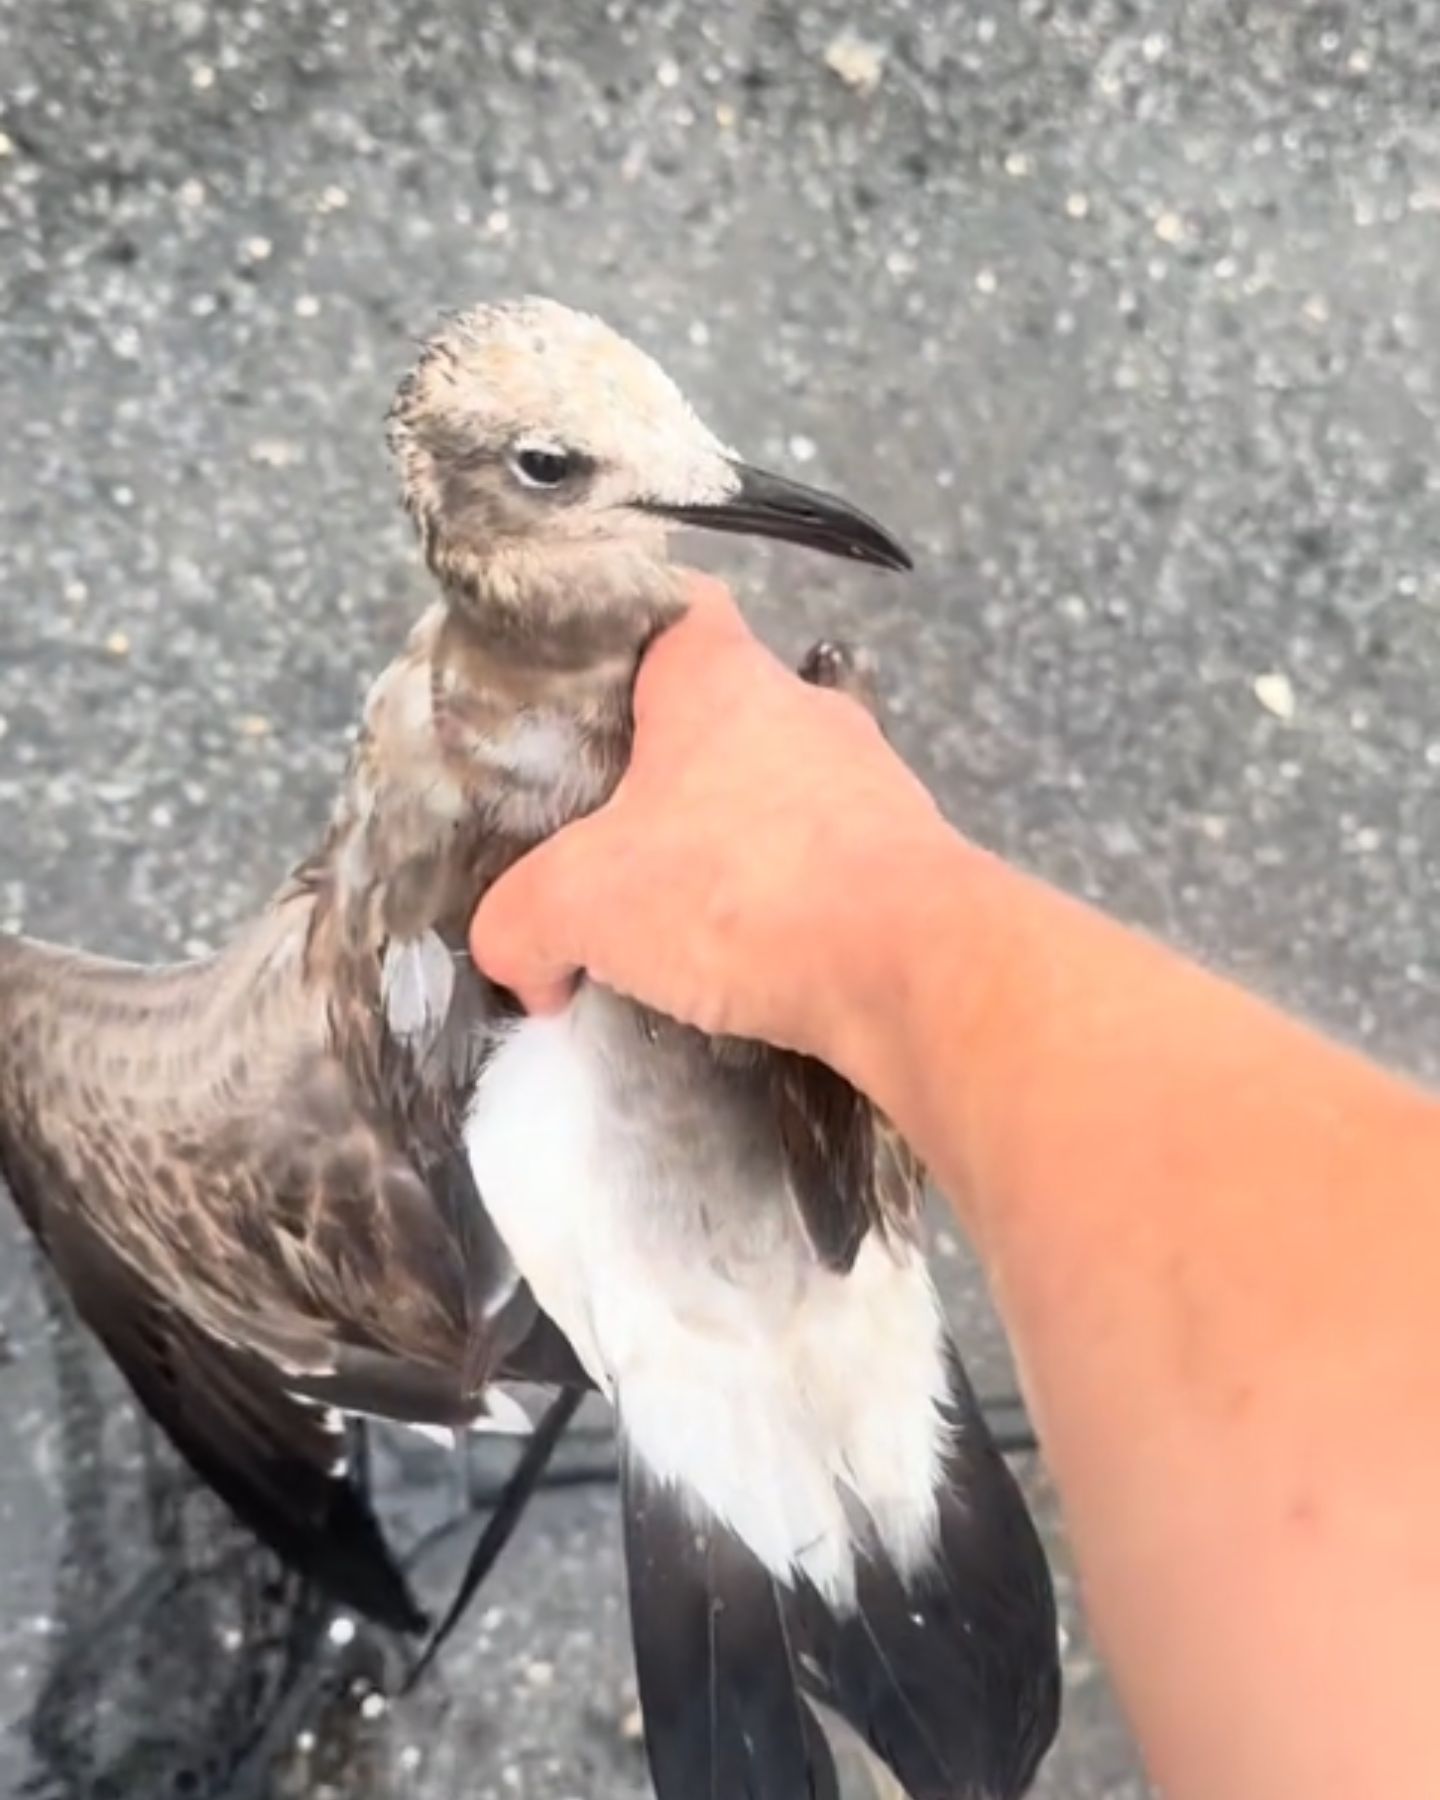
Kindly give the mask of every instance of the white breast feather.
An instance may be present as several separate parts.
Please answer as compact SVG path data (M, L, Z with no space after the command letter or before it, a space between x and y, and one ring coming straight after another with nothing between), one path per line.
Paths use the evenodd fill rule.
M524 714L508 724L505 733L484 746L485 761L505 779L496 786L494 804L497 817L506 829L525 835L542 835L592 806L597 801L596 776L583 751L574 723L559 713Z
M780 1163L752 1149L767 1120L727 1116L726 1090L708 1082L688 1129L634 1112L633 1058L664 1058L648 1072L664 1113L685 1100L665 1087L674 1045L649 1046L623 1002L591 985L562 1017L523 1021L488 1064L467 1129L467 1147L480 1191L521 1270L592 1376L614 1399L627 1440L653 1474L720 1516L782 1580L802 1572L838 1607L854 1598L854 1556L845 1493L860 1499L902 1574L918 1571L934 1554L945 1431L940 1411L947 1387L941 1315L919 1254L868 1238L850 1276L835 1275L817 1265L784 1184ZM769 1188L756 1192L756 1166L768 1172Z

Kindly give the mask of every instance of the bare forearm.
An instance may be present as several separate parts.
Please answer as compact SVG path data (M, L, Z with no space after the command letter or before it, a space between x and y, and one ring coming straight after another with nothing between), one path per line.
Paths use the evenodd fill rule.
M1223 982L950 838L885 898L895 1001L884 1017L865 996L841 1053L919 1147L954 1200L990 1271L1065 1505L1097 1625L1166 1794L1203 1800L1320 1800L1429 1792L1433 1703L1428 1675L1440 1584L1432 1521L1440 1515L1440 1306L1440 1114L1434 1102Z
M564 1005L575 968L703 1029L787 1045L833 1062L888 1110L951 1194L992 1275L1068 1516L1097 1625L1151 1763L1173 1800L1402 1800L1433 1792L1433 1622L1440 1613L1440 1453L1440 1122L1435 1103L1224 983L968 847L853 706L796 684L755 644L724 597L698 582L691 616L660 638L639 671L633 764L612 804L526 858L489 893L474 926L481 965L539 1009Z

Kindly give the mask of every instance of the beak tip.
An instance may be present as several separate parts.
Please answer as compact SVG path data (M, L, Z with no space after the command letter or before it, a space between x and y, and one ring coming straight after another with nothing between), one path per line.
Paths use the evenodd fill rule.
M876 527L873 536L868 534L863 541L855 541L845 546L845 553L850 559L893 573L912 573L915 566L913 557L903 544L882 528Z
M910 572L915 565L908 551L879 523L836 496L737 461L731 464L737 479L734 491L723 501L701 505L651 506L678 522L781 539L894 572Z

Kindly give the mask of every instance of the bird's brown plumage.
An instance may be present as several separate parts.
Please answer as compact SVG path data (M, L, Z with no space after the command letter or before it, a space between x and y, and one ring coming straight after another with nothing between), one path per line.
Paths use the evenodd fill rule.
M256 1529L297 1561L324 1569L325 1542L351 1529L358 1552L369 1553L368 1516L354 1512L328 1407L419 1422L462 1424L481 1411L486 1384L506 1372L584 1380L534 1303L489 1222L461 1149L461 1127L490 1028L512 1010L464 958L465 927L485 886L538 838L611 792L629 755L631 678L645 642L679 610L678 589L651 525L603 557L579 529L564 554L531 555L516 516L487 512L454 434L465 415L464 357L433 351L402 392L395 429L412 509L445 594L373 689L329 832L258 917L218 956L168 969L133 968L24 940L0 941L0 1171L85 1317L182 1450ZM919 1174L870 1107L834 1073L807 1059L750 1045L742 1054L765 1060L794 1196L821 1259L846 1269L869 1229L912 1227ZM415 1041L391 1029L384 990L389 951L428 938L447 948L455 964L445 1012ZM493 753L515 721L546 713L568 726L566 800ZM812 657L809 679L853 688L855 668L836 651ZM665 395L657 390L645 428L663 444ZM373 1609L404 1620L404 1597L387 1589ZM490 546L454 526L458 516L500 534Z
M465 1418L494 1363L497 1328L484 1315L512 1274L497 1244L476 1237L468 1208L446 1190L470 1028L488 1004L482 985L458 960L453 1016L423 1062L386 1033L380 999L381 957L397 932L441 927L458 946L470 876L445 861L447 846L462 870L480 866L478 828L456 829L432 807L385 710L387 701L430 675L424 640L382 682L329 839L254 922L219 956L167 970L137 969L21 941L0 951L0 1157L25 1214L46 1242L72 1231L90 1233L116 1263L116 1278L146 1282L218 1339L262 1353L300 1385L337 1379L355 1353L382 1375L387 1360L406 1367L435 1417ZM457 1041L456 1061L443 1062L448 1039Z
M206 1477L277 1547L314 1568L350 1497L328 1406L409 1421L462 1426L483 1410L485 1386L500 1372L584 1378L557 1350L476 1196L458 1136L488 1017L505 1009L463 956L464 925L486 880L523 847L490 824L469 785L462 749L477 690L460 675L465 635L437 610L375 687L330 832L264 911L218 956L164 970L128 966L22 939L0 940L0 1172L84 1315L152 1412ZM387 1029L381 987L386 948L429 930L452 947L456 974L448 1014L418 1053ZM405 1606L381 1594L381 1613L405 1623Z

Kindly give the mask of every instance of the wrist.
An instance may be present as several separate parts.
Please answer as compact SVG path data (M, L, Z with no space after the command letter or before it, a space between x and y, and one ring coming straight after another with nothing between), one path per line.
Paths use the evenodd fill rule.
M946 1145L956 1148L955 1126L968 1110L965 1094L948 1090L945 1074L972 1069L983 1053L988 1020L1008 1005L1001 995L1012 990L1020 935L1017 926L1018 902L1030 885L1023 876L968 841L937 814L933 823L874 859L862 883L863 903L854 908L837 963L842 975L830 985L825 1057L880 1106L923 1155L936 1134L927 1114L933 1105L944 1106Z

